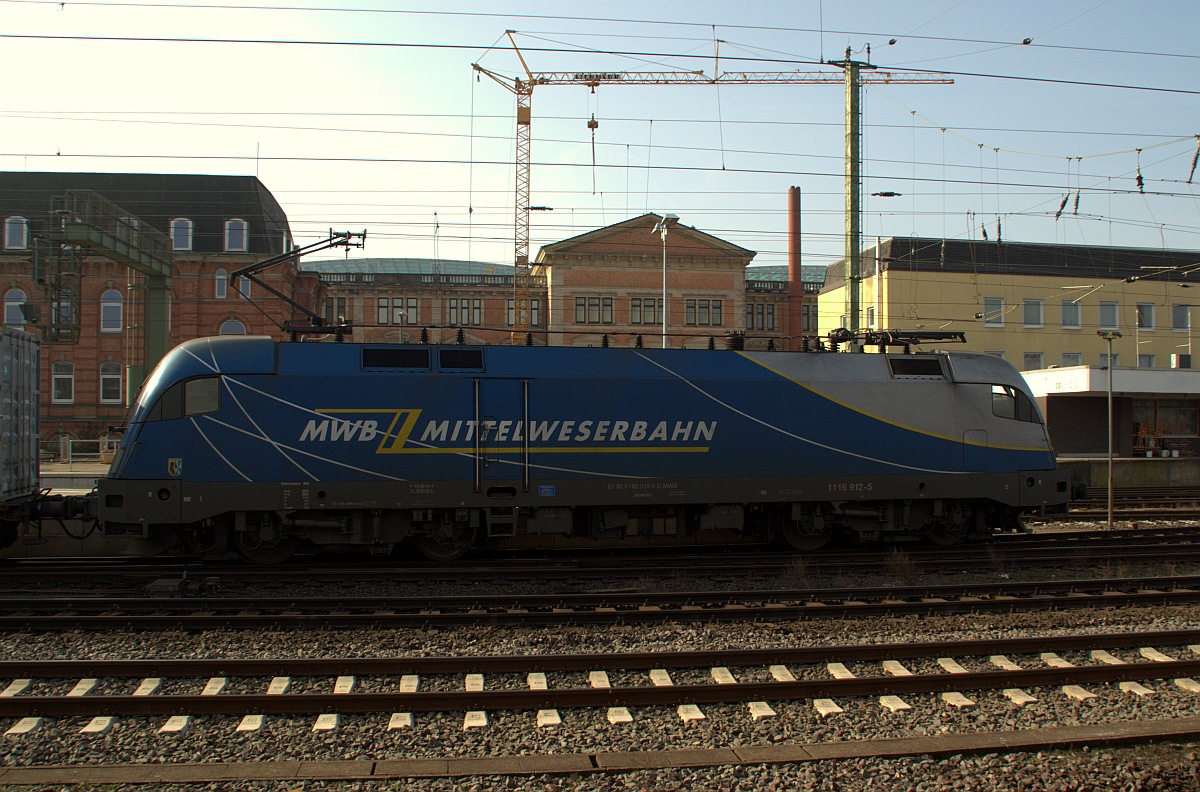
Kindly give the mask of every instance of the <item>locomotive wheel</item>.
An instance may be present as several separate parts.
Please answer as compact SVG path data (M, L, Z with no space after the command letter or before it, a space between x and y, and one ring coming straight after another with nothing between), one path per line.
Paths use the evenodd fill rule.
M796 551L807 552L815 551L826 545L832 538L832 533L826 525L816 529L810 522L804 522L793 520L785 520L781 529L782 537L788 546Z
M413 537L413 543L420 554L430 561L439 562L447 562L456 560L462 557L474 546L477 536L477 529L461 522L450 525L436 526L433 534Z
M294 537L286 537L282 535L278 519L270 515L259 515L257 520L247 519L247 530L232 532L234 549L244 559L257 565L272 565L284 562L295 554L299 546L299 540Z
M280 539L273 542L264 542L247 532L237 532L234 538L235 551L245 560L256 565L274 565L289 560L296 552L299 545L299 540L293 537Z
M952 524L941 522L932 523L924 537L932 544L939 546L952 546L962 543L968 535L968 527L966 523Z

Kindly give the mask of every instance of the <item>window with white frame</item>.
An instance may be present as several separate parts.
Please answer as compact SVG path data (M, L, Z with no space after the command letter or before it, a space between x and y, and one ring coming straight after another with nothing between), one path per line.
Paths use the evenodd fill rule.
M222 268L216 270L214 274L214 297L218 299L224 299L227 297L228 285L228 275L226 270Z
M123 331L123 296L117 289L108 289L101 295L101 333L114 333Z
M108 361L100 364L99 370L100 376L100 402L105 403L121 403L122 383L122 367L120 363L113 361Z
M575 324L613 324L613 297L575 297Z
M447 324L454 326L478 326L482 324L482 298L452 298L447 301L446 312Z
M867 329L874 329L876 320L875 309L872 305L867 308Z
M1035 370L1043 369L1043 353L1039 352L1024 352L1023 359L1022 370L1026 371Z
M387 297L378 297L377 302L377 324L384 325L390 324L397 325L411 325L419 323L419 298Z
M236 218L225 221L225 252L245 252L249 251L248 236L248 223L244 220Z
M4 302L4 324L11 327L24 328L26 321L24 311L24 305L26 301L26 293L20 289L11 289L5 293Z
M685 304L685 324L695 326L718 326L723 324L721 300L693 299L686 299Z
M191 251L193 247L193 243L194 225L192 220L185 218L175 218L170 221L170 233L172 245L172 249L176 251Z
M996 327L1004 325L1004 299L1000 297L983 297L983 314L982 318L985 326L992 326Z
M219 329L219 335L246 335L246 329L242 322L233 318L222 323Z
M1043 327L1043 300L1027 298L1023 300L1023 325L1026 327Z
M327 297L325 301L325 312L324 317L329 324L335 326L340 325L347 319L347 301L345 297Z
M775 330L775 303L746 303L746 330Z
M20 216L11 216L5 219L4 230L4 247L8 250L22 250L28 248L28 225L26 219Z
M540 299L529 299L529 322L531 327L541 326L540 307ZM506 322L507 326L513 326L514 322L514 300L508 299L506 309Z
M1119 325L1119 303L1115 301L1101 301L1099 304L1099 329L1118 329Z
M630 305L630 324L645 324L650 325L661 324L662 298L631 298Z
M802 305L802 331L813 331L817 330L817 313L816 306L810 305Z
M1155 329L1155 305L1152 303L1136 303L1136 312L1137 328L1140 330L1151 330Z
M1078 352L1064 352L1061 356L1061 366L1065 367L1082 365L1083 357L1082 353Z
M1061 324L1063 328L1081 328L1081 307L1079 302L1075 300L1064 300L1061 304Z
M52 402L60 404L74 403L74 366L70 361L60 361L54 363L51 368L52 376Z
M1172 326L1172 330L1177 331L1186 331L1190 330L1190 305L1178 304L1173 304L1171 308Z

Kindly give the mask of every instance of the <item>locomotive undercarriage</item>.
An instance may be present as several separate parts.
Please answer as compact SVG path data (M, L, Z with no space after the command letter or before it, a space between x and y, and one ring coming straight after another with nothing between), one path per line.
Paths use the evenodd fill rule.
M591 547L597 543L634 541L650 545L778 542L798 552L812 552L837 539L858 544L923 540L943 547L998 532L1022 529L1017 509L986 500L931 499L894 501L854 501L618 507L549 507L524 509L517 507L319 511L243 511L230 513L181 529L168 526L149 526L147 546L197 554L236 555L256 564L279 564L304 547L359 547L382 555L407 542L418 554L433 561L450 562L483 545L505 547Z

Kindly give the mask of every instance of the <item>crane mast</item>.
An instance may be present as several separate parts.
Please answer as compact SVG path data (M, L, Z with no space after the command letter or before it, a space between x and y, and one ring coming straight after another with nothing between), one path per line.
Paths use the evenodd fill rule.
M524 77L507 77L475 63L472 67L512 92L516 98L514 301L512 344L523 343L531 328L529 308L533 274L529 261L529 237L532 97L535 86L580 85L595 88L602 85L805 85L843 84L846 92L845 128L846 132L845 168L846 188L846 248L848 319L852 330L859 329L859 287L861 280L861 85L865 84L953 84L951 77L935 73L876 71L872 64L851 60L849 47L844 61L830 61L828 65L840 67L842 73L826 71L723 72L710 76L701 71L692 71L532 72L527 65L510 31L505 31L525 73Z

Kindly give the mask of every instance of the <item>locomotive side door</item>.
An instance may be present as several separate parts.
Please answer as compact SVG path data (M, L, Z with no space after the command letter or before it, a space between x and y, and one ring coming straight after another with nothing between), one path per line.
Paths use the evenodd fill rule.
M518 482L522 492L529 490L529 445L528 430L529 418L528 381L516 379L475 379L474 417L476 430L473 457L475 492L495 488L495 482ZM515 487L510 494L516 495Z

